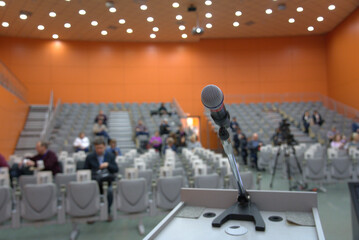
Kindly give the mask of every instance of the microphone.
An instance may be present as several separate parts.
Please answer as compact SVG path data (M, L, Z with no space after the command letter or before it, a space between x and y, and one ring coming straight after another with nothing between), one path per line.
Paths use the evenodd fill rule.
M230 124L230 116L224 105L224 97L223 93L220 88L214 85L207 85L202 91L201 95L201 99L204 106L210 110L211 114L211 116L214 121L218 126L228 128Z

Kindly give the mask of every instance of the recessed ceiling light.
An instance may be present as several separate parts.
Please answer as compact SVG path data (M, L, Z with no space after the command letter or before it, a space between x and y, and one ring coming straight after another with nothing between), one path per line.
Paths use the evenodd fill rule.
M159 30L159 28L157 27L153 27L153 31L156 32L160 31Z
M307 31L313 31L314 29L314 27L313 26L309 26L307 29L309 30Z
M287 21L290 23L294 23L295 21L295 19L293 18L291 18Z
M272 13L272 9L266 9L265 13L266 11L266 14L271 14Z
M70 2L72 0L65 0L66 2Z
M154 39L155 37L156 39L156 34L152 33L151 35L150 33L150 38Z
M333 5L329 5L328 8L328 9L332 11L333 10L336 8L335 5L331 4Z
M5 27L9 27L9 23L7 22L2 22L2 26Z
M182 18L182 15L177 15L176 18L176 20L182 20L183 16Z
M41 31L45 29L46 28L42 25L38 25L37 29L38 27L38 31L39 29Z
M6 3L4 1L0 1L0 7L2 7L6 6Z
M54 39L58 39L59 38L58 34L53 34L52 37Z
M56 13L54 12L50 12L49 15L51 17L56 17Z
M321 16L319 16L317 19L318 22L321 22L325 19Z
M238 27L240 25L239 22L233 22L233 26L236 27Z
M64 26L66 28L70 28L71 26L71 24L69 23L65 23Z
M235 14L237 16L241 16L242 14L242 12L240 11L236 11Z
M93 26L97 26L98 24L98 22L94 20L94 21L91 22L92 27Z
M79 11L80 16L81 15L85 15L86 13L86 11L82 9L80 10Z
M118 10L114 7L110 7L109 10L109 12L114 13Z
M22 13L19 15L20 19L25 20L29 17L24 13Z
M101 35L107 35L109 33L105 30L102 30L101 33Z
M211 18L212 16L212 14L210 13L206 13L205 16L207 18Z
M154 20L154 18L152 17L148 17L147 20L149 22L153 22Z
M206 0L205 3L205 5L209 6L212 5L212 1L208 0Z
M130 34L134 32L133 31L131 28L129 28L125 31Z
M179 28L179 30L185 30L185 26L184 25L180 25Z
M121 24L125 24L126 20L125 22L125 19L120 19L119 22Z
M303 10L303 7L298 7L297 10L297 12L303 12L304 8Z
M179 7L179 3L178 2L174 2L172 5L173 8L178 8Z
M206 26L206 28L212 28L212 24L211 23L207 23Z
M180 35L182 36L182 38L186 39L187 38L187 34L183 33L185 34Z
M145 5L141 5L140 8L142 10L147 10L147 6Z

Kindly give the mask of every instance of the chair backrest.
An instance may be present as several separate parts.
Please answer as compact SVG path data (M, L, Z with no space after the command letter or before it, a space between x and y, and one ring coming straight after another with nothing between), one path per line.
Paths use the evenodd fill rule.
M173 168L172 167L168 167L164 166L166 167L160 167L160 177L172 177L172 173L173 175L172 170Z
M9 187L10 185L9 169L7 167L4 167L0 168L0 186L5 187Z
M138 171L138 178L144 178L146 181L147 186L147 190L150 191L152 183L152 180L153 174L152 170L141 170L143 171Z
M62 185L66 185L64 186L67 187L68 183L77 180L77 173L69 174L58 173L55 178L55 184L59 190Z
M169 210L169 209L173 209L180 201L180 195L181 189L183 185L183 178L180 176L174 176L172 177L161 177L157 180L156 199L156 206L159 208Z
M326 170L326 163L325 159L308 159L304 168L303 174L305 177L306 178L314 180L324 180L326 177L325 168Z
M240 175L245 189L251 189L249 190L255 189L255 183L253 173L249 171L245 172L240 172ZM229 178L229 188L233 189L237 189L238 188L236 180L232 173L231 175L230 173Z
M35 174L36 176L36 180L37 184L53 183L51 182L53 182L52 173L51 171L40 171Z
M86 181L84 182L69 182L67 186L66 203L66 213L73 217L89 217L94 215L99 212L100 208L100 195L98 183L95 181Z
M125 179L137 179L138 177L138 169L136 168L126 168L125 171Z
M176 168L172 170L172 176L183 176L184 175L184 171L183 168Z
M19 185L21 189L24 189L25 185L30 184L36 184L37 182L36 176L34 175L21 175L19 179Z
M76 180L79 182L86 182L91 181L92 177L91 179L91 170L78 170L76 173Z
M21 211L21 217L25 219L30 221L34 221L45 220L50 219L56 215L57 211L57 197L56 188L55 184L51 183L44 184L26 184L22 191L22 197L20 205Z
M137 213L145 211L149 207L149 203L147 191L147 184L145 178L140 178L138 179L123 179L118 182L118 190L116 195L117 207L120 211L128 213Z
M203 164L198 164L200 165L195 165L194 170L194 176L208 175L207 174L207 165Z
M194 179L194 184L195 188L220 188L220 179L219 175L215 173L215 174L206 175L200 176L195 176Z
M146 170L146 163L144 162L135 162L134 165L134 167L138 169L139 171Z
M12 208L11 195L11 189L7 186L0 186L0 223L2 223L10 219L11 215Z

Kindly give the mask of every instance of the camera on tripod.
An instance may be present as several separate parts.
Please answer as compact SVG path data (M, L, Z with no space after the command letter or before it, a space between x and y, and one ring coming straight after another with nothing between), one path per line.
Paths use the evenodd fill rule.
M278 134L278 142L280 146L282 144L295 145L299 143L294 139L294 135L291 133L290 126L290 122L289 124L288 119L285 118L279 123Z

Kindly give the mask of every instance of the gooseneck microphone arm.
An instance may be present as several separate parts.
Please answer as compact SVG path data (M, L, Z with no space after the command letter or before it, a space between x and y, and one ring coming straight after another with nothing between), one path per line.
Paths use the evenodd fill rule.
M232 173L236 180L238 189L238 195L237 202L214 219L212 222L212 227L219 227L227 221L230 220L236 220L253 221L255 225L255 229L258 231L265 231L265 223L255 203L251 203L249 195L245 189L241 178L236 160L234 155L229 133L227 129L230 124L230 116L224 105L224 96L222 91L215 85L207 85L202 91L201 98L203 105L211 111L211 117L220 128L218 134L231 167Z

